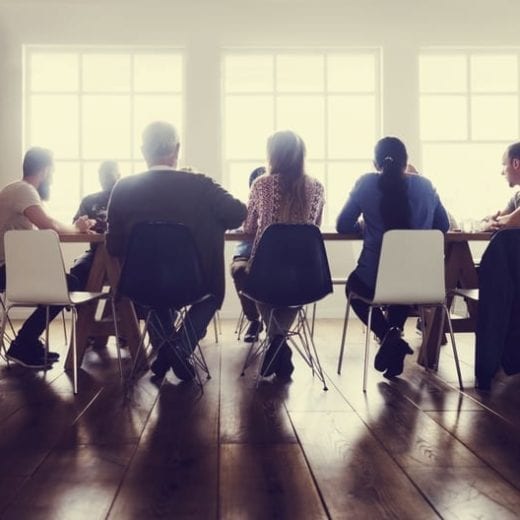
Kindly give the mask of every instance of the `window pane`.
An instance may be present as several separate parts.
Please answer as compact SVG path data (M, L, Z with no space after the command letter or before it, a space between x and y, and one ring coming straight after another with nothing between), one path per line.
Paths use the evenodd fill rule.
M429 55L420 57L420 91L425 92L452 93L465 92L467 89L467 64L465 55Z
M350 55L332 54L327 57L327 86L329 91L336 92L373 92L375 89L375 57L372 55Z
M183 75L182 56L174 54L136 54L134 57L134 88L136 92L170 92L174 91L179 92L182 90L182 79Z
M431 179L436 187L447 210L458 220L462 218L481 218L504 208L512 193L501 173L501 159L507 143L500 144L467 143L463 144L423 144L423 155L424 175Z
M278 55L276 58L276 65L277 83L276 87L279 92L322 92L324 89L324 57L321 55Z
M78 90L78 55L75 53L32 53L30 59L30 87L32 91L57 92L68 92Z
M29 146L42 146L51 149L54 153L56 158L76 158L78 153L78 98L74 95L33 95L30 99L30 117L31 121L30 127Z
M518 135L518 100L517 96L474 96L471 101L472 113L472 138L476 140L508 140L512 141L516 139Z
M273 89L273 71L274 61L272 55L234 55L230 56L226 56L224 62L224 80L225 88L227 93L249 92L271 92Z
M242 97L228 96L226 100L225 112L226 116L225 125L225 157L232 159L256 159L263 161L266 155L266 141L273 131L273 100L271 96L252 96Z
M325 137L324 133L325 105L324 98L313 96L279 96L277 100L277 108L276 129L290 129L299 134L306 144L307 154L309 158L317 157L322 158L325 153L324 141Z
M80 166L78 162L64 162L56 161L51 190L50 199L47 205L48 210L52 217L64 223L72 223L73 218L79 206L80 198Z
M102 160L110 158L130 158L130 98L126 96L92 96L86 95L82 97L83 117L82 125L83 139L83 154L85 158Z
M83 90L93 92L128 92L130 88L130 56L119 54L85 54L83 57Z
M249 177L253 170L261 166L265 166L260 162L247 162L230 162L228 165L228 177L229 181L228 186L229 191L236 197L246 203L247 203L249 196L249 187L248 183Z
M462 140L467 138L467 109L466 98L462 96L423 96L420 101L420 118L421 138L424 140Z
M376 134L375 113L375 103L374 96L330 96L328 110L328 150L330 158L358 158L371 156L373 147L377 138Z
M141 158L141 138L144 128L150 123L158 120L170 122L175 126L182 141L183 120L181 95L136 95L134 98L134 157Z
M484 55L480 56L471 56L471 87L474 92L516 92L518 88L518 58L514 55Z

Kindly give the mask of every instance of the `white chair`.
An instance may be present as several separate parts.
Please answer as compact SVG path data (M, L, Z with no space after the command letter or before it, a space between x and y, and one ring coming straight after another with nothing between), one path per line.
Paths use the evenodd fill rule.
M463 387L457 351L449 312L446 301L444 262L444 235L439 230L392 230L384 233L379 263L374 296L371 300L352 292L347 300L345 322L338 364L338 374L341 374L348 318L351 300L360 299L369 305L368 321L365 337L365 349L363 383L363 391L366 392L366 385L370 344L370 331L373 307L378 308L389 305L418 305L422 311L424 307L440 307L444 310L443 318L447 318L460 389ZM444 322L439 333L439 341L444 326Z
M4 333L10 310L14 307L26 307L45 306L47 310L47 322L45 338L45 357L48 351L49 323L48 319L50 306L65 306L71 309L71 341L73 352L73 379L74 395L78 392L77 375L76 326L77 314L76 307L83 304L92 303L100 299L110 297L109 293L87 292L68 292L65 269L58 234L52 230L10 230L4 236L6 263L6 310L2 322L2 338ZM120 373L122 377L121 355L119 350L117 323L113 314Z

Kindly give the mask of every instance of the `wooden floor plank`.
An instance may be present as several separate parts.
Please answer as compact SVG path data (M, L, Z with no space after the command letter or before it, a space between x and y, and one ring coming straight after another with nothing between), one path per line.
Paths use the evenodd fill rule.
M291 416L306 456L313 471L331 517L339 519L346 518L392 518L396 519L411 518L438 518L432 508L357 416L354 412L293 412Z
M297 444L270 445L225 444L221 446L220 465L220 518L232 520L253 519L325 519L327 516L300 448Z

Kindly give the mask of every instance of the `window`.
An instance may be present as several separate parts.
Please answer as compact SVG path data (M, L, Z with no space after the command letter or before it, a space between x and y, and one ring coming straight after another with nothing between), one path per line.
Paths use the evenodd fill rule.
M265 163L266 138L276 130L292 129L302 137L307 146L307 171L323 183L326 190L326 204L323 222L325 227L333 227L337 216L346 199L355 179L361 174L371 169L372 147L381 134L380 100L379 53L375 50L325 51L244 51L227 51L223 61L223 99L224 180L229 190L245 201L248 196L248 175L254 168Z
M504 208L511 194L504 179L500 177L502 155L507 145L517 140L519 132L519 71L518 64L520 50L507 51L503 50L491 51L467 50L435 51L423 51L420 57L420 123L424 172L435 184L447 209L457 218L479 218Z
M82 196L100 190L97 175L99 162L109 159L118 160L123 175L146 169L140 150L141 132L145 125L156 119L174 122L182 136L183 120L183 58L181 52L164 49L78 48L31 47L25 48L25 108L24 147L41 146L49 148L55 153L55 171L49 208L52 215L66 222L71 220Z

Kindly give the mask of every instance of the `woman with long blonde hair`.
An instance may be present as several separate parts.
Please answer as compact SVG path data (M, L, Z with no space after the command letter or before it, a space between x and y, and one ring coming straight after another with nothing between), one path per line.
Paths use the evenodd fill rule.
M275 223L304 224L320 225L324 203L324 189L320 182L305 173L305 159L306 149L303 140L295 133L289 130L275 132L267 141L267 156L268 162L267 173L256 180L251 190L248 206L248 212L243 230L254 237L250 262L254 257L259 240L266 228ZM291 359L292 353L288 345L284 342L276 359L272 359L283 336L283 329L289 329L298 311L296 309L278 309L275 313L276 320L280 325L280 329L273 328L269 332L269 345L261 373L266 377L275 373L280 377L285 378L290 376L293 370ZM260 305L259 310L266 324L272 309L266 305Z

